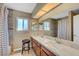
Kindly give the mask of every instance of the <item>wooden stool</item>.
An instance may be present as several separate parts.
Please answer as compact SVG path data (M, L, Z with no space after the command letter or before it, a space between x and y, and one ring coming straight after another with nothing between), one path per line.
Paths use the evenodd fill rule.
M22 54L23 54L23 51L28 51L28 54L29 54L29 50L30 50L30 40L29 39L24 39L24 40L22 40ZM26 47L26 44L28 44L28 46ZM27 49L26 49L27 48Z

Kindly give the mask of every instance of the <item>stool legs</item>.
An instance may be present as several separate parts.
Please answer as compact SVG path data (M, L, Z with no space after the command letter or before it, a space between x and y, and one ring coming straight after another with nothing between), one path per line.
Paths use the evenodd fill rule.
M24 50L25 52L25 48L23 43L22 46L22 55ZM30 43L28 43L28 49L27 50L29 55L30 46Z
M28 55L29 53L30 47L30 43L28 43Z
M22 55L23 53L23 44L22 46Z

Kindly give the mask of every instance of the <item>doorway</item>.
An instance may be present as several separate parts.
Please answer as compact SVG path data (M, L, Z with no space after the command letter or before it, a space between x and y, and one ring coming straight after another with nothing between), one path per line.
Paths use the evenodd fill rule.
M75 15L73 17L73 40L75 43L79 43L79 14Z

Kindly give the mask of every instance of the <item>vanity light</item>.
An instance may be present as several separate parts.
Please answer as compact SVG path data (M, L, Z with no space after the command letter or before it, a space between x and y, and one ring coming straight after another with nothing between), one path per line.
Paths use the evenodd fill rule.
M58 5L57 3L49 3L45 5L41 10L43 10L47 12L50 11L50 10Z
M38 18L45 14L47 12L40 10L36 15Z
M38 18L42 16L57 6L59 3L46 3L48 4L44 4L46 5L42 7L37 13L35 17L39 17Z

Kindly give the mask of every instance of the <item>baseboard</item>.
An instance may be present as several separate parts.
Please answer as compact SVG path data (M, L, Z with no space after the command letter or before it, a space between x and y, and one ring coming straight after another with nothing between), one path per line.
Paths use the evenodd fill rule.
M22 48L18 48L13 50L15 51L13 52L17 52L22 50ZM32 48L32 46L29 47Z
M14 49L14 52L21 51L23 49L21 48L17 48L19 49Z

